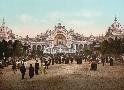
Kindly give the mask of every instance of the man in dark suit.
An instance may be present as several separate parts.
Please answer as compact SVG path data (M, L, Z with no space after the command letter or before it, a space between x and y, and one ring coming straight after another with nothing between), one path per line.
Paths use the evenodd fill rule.
M36 60L35 67L35 74L38 75L39 65L38 60Z
M29 75L31 79L34 75L34 66L33 68L31 63L29 69Z
M22 74L22 79L24 79L24 74L25 76L26 69L23 63L22 66L21 65L20 70Z
M105 61L105 57L103 55L101 58L101 61L104 67Z
M111 56L110 61L110 66L113 66L113 58Z

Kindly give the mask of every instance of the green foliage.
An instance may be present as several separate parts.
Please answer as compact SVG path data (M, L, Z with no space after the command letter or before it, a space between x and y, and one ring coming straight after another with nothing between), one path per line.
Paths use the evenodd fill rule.
M106 51L108 48L109 44L107 40L105 40L101 43L100 48L102 54L107 53L107 51Z
M23 52L23 46L21 42L17 40L15 40L15 42L13 44L13 55L15 56L19 56L17 57L22 56Z
M8 42L4 40L0 42L0 59L4 57L17 57L24 56L25 53L24 53L28 48L29 47L25 47L21 42L22 41L16 40L14 42L10 40Z
M91 55L92 53L92 51L87 49L83 49L85 50L83 51L85 55Z
M118 39L117 37L113 40L111 37L109 40L105 40L101 43L100 48L100 52L103 54L115 54L113 55L117 54L115 55L123 54L124 52L124 39Z

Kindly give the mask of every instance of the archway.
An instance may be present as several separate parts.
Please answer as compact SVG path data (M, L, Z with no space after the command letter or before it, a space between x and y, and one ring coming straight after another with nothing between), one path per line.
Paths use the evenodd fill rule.
M32 48L32 50L36 50L36 45L33 45Z
M39 51L41 50L41 46L39 44L37 47L38 52Z
M76 50L80 49L79 48L78 44L76 44Z
M39 58L42 54L41 45L38 45L37 48L37 55Z
M42 45L42 50L46 49L45 48L45 45Z
M66 38L63 34L57 34L54 39L54 44L55 46L62 45L66 45L66 41L67 43Z
M84 44L84 47L85 49L89 47L88 46L87 44Z
M79 46L79 50L82 50L83 49L83 45L81 43Z

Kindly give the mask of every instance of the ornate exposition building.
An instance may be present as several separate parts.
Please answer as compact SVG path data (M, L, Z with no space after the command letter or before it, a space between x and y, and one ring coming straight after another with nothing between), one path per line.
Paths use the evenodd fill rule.
M107 32L106 33L105 37L108 39L108 38L112 38L115 39L115 37L120 38L124 38L124 28L118 21L116 17L115 18L115 19L111 26L109 27Z
M29 47L30 51L36 50L43 51L43 53L49 53L53 54L58 53L74 53L82 51L85 48L89 48L93 42L97 42L99 45L103 40L111 38L115 39L115 37L122 38L124 38L124 30L123 26L119 23L118 22L116 16L115 19L113 23L108 29L105 35L106 36L100 36L96 37L91 34L89 37L85 37L81 34L77 33L75 33L73 29L67 30L66 27L61 25L61 23L58 23L57 26L55 26L53 30L48 30L44 33L42 33L34 38L29 38L27 34L26 38L23 38L20 36L13 34L11 29L10 29L5 25L4 18L2 24L0 27L0 41L4 40L3 39L7 41L10 40L19 40L25 45L31 46Z
M87 41L87 38L84 38L84 36L74 32L75 31L71 29L69 30L66 29L65 26L62 26L61 23L58 23L58 25L54 27L54 30L47 30L46 33L41 33L41 35L36 35L38 36L34 39L31 40L33 41L27 40L30 41L31 48L32 50L34 49L38 49L43 50L44 53L49 53L53 54L58 53L74 53L80 50L84 47L88 47L88 44L89 46L91 42Z
M10 40L14 39L14 34L13 34L11 29L6 26L5 23L4 18L2 24L0 27L0 41L4 40L3 39L7 41Z

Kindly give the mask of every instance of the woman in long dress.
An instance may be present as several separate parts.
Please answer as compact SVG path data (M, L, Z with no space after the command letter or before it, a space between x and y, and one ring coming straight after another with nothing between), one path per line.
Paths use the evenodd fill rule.
M46 74L45 63L41 63L41 74Z

